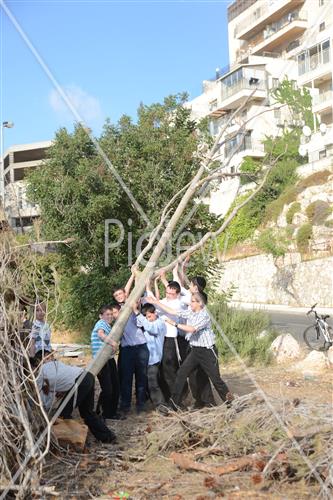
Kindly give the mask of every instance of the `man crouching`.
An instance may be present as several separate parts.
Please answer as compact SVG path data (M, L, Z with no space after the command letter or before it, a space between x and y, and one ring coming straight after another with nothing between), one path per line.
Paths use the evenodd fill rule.
M51 410L57 401L58 397L61 396L61 402L74 385L76 386L75 392L61 412L60 416L64 419L68 419L72 418L72 412L75 407L78 407L80 415L91 432L97 440L106 443L111 443L115 441L116 437L114 433L105 424L102 418L97 415L94 411L94 395L95 377L87 371L83 377L84 369L79 367L67 365L55 359L52 352L46 355L45 351L39 350L35 356L35 361L38 366L39 371L36 379L38 388L41 394L43 405L47 411Z

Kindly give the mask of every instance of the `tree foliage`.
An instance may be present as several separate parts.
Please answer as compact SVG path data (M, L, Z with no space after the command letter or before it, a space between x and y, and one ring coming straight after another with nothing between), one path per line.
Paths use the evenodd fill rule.
M291 112L292 123L288 125L299 125L301 120L305 126L306 125L313 129L314 123L312 108L312 98L309 90L304 87L298 88L295 84L296 82L285 77L277 88L272 89L271 94L277 103L286 104Z
M146 223L133 207L131 202L101 157L84 129L78 124L72 133L63 128L58 131L46 162L41 168L31 174L28 189L30 199L39 204L41 210L43 239L60 240L73 236L74 242L68 246L62 245L59 249L61 257L61 270L66 297L64 317L76 320L94 316L100 304L111 299L113 286L125 283L129 273L128 255L132 253L134 258L136 244L141 237L149 232ZM98 142L105 153L147 215L153 226L158 222L163 208L174 194L189 182L198 168L199 159L193 154L206 130L190 119L190 111L183 106L187 95L181 95L167 97L163 104L139 105L137 123L124 115L115 126L107 121ZM125 229L125 236L121 244L109 252L109 267L104 266L105 219L118 219ZM186 226L185 230L206 229L214 224L215 220L204 205L199 205ZM109 242L118 241L120 234L119 225L111 224Z

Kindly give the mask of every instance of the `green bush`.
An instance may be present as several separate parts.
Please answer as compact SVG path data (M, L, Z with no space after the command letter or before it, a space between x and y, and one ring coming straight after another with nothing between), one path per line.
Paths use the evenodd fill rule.
M333 226L333 219L329 219L331 220L328 220L324 223L325 227L332 228Z
M258 238L256 242L257 246L265 252L270 254L274 257L284 256L287 250L287 243L279 234L279 236L273 231L274 230L270 228L263 231Z
M301 204L298 202L294 202L289 208L286 214L286 221L288 224L292 224L293 218L296 213L300 212L301 208Z
M324 223L327 218L331 213L331 208L330 204L322 200L317 200L308 205L306 209L306 214L313 225L320 225Z
M309 243L312 237L312 225L309 223L301 226L298 230L296 238L297 246L298 250L302 253L307 251L309 247Z
M274 332L270 332L262 338L258 338L259 333L269 328L270 322L268 314L260 311L247 311L229 308L225 303L215 303L210 308L212 315L220 326L223 332L238 354L241 358L251 364L256 363L262 363L267 364L271 359L270 353L268 349L272 341L276 336ZM235 355L230 348L228 344L221 334L218 328L215 328L218 349L220 358L225 361L232 359Z
M242 185L253 181L256 177L256 176L260 171L262 167L262 164L251 157L246 156L243 160L239 170L243 175L240 176L240 181Z

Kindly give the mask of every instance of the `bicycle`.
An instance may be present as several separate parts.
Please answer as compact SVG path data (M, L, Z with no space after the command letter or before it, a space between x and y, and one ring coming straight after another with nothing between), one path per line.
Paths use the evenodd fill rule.
M315 303L307 313L308 317L312 312L315 316L315 323L307 328L303 333L303 337L306 344L311 350L322 351L327 351L333 344L333 330L328 324L326 320L331 316L327 315L319 315L314 308L318 305Z

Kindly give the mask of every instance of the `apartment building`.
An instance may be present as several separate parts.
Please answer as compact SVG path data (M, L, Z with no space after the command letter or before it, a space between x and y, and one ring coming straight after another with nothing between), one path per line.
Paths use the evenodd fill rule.
M28 201L26 194L26 178L29 172L39 167L42 163L46 156L48 148L51 146L51 141L44 141L27 144L16 145L9 148L5 153L3 158L4 166L4 210L6 218L10 226L18 231L24 231L25 228L31 227L33 223L39 216L39 210L38 206Z
M313 100L313 111L319 124L324 124L313 137L314 143L306 145L310 161L323 156L324 152L331 154L332 100L332 0L235 0L228 8L229 65L223 69L217 69L214 78L203 81L203 93L189 103L194 118L209 117L212 136L218 134L223 129L220 151L220 156L225 169L232 172L237 170L245 156L259 158L264 156L262 141L267 134L274 135L281 133L285 122L290 120L287 109L280 109L271 99L271 91L286 76L297 85L307 87L311 93ZM238 180L224 182L210 195L210 207L213 212L224 215L228 209L238 185ZM231 113L241 106L237 117L231 120Z

